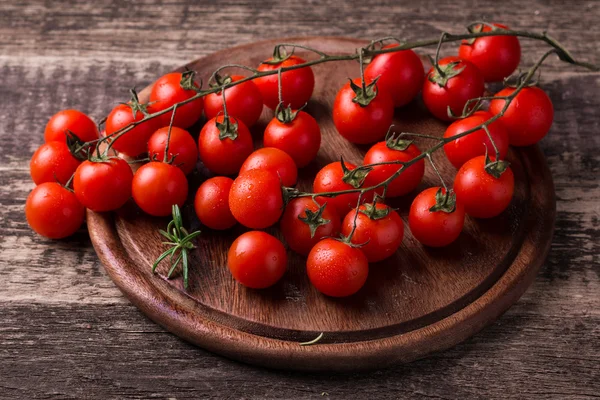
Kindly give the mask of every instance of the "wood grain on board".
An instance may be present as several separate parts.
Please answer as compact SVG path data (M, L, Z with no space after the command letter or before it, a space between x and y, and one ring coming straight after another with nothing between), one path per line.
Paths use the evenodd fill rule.
M104 272L84 230L69 240L54 242L36 236L28 229L21 209L32 184L28 175L28 158L42 142L43 125L59 108L76 107L99 119L126 97L129 86L144 87L163 73L216 50L271 37L321 35L347 36L368 39L392 33L410 39L437 37L442 30L460 31L465 24L483 17L505 22L515 28L547 31L562 42L574 55L599 64L597 44L600 4L592 1L572 1L567 8L562 1L448 2L435 1L310 3L268 1L263 8L252 2L141 1L137 2L106 1L90 2L67 0L56 2L0 2L0 91L3 99L0 114L0 216L0 301L3 316L0 320L0 398L108 398L139 397L289 398L354 397L521 398L592 398L600 390L596 369L600 356L600 277L599 174L600 164L597 108L600 77L551 60L542 72L542 84L555 103L555 122L549 135L541 143L555 183L557 198L556 230L550 254L531 289L496 323L460 346L421 361L376 372L344 375L282 373L246 366L190 346L145 318L126 300ZM523 65L530 65L543 51L539 42L523 41Z

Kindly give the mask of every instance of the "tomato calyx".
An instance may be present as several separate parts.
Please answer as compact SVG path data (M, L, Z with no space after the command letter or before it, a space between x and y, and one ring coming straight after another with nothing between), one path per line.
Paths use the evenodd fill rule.
M460 60L454 61L444 65L438 65L430 56L430 60L434 68L432 72L428 74L428 78L430 82L435 83L440 87L443 88L447 85L448 81L452 78L459 75L466 68L466 64L456 70L456 68L461 62Z
M180 87L185 90L193 90L197 92L199 91L201 86L202 86L202 82L199 87L196 85L194 80L196 73L194 70L190 70L186 68L186 71L183 72L182 75L180 82Z
M288 54L284 46L277 45L274 48L273 54L271 59L269 60L263 61L262 64L273 65L277 65L288 59L292 56L293 56L294 52L294 48L291 53Z
M236 140L238 136L238 123L234 119L232 122L232 117L225 115L222 122L216 121L216 126L219 132L219 139L224 141L227 137L232 140Z
M316 212L311 210L308 208L305 209L305 217L298 216L298 219L308 225L311 234L311 238L314 238L316 231L319 227L323 225L327 225L331 221L322 217L323 213L327 204L322 204Z
M368 173L372 171L374 167L366 166L360 166L352 170L346 167L343 157L343 155L340 159L340 161L343 173L342 181L345 183L350 185L354 188L359 188L363 185Z
M364 206L359 209L359 212L365 215L372 220L377 220L382 219L388 216L392 210L392 207L377 208L377 202L371 203L365 203Z
M280 123L286 124L291 123L295 119L299 112L303 110L306 107L307 103L298 109L294 111L290 105L284 107L281 101L277 106L275 110L275 116Z
M376 77L372 82L367 85L365 85L364 79L362 82L362 87L356 84L349 77L350 87L355 94L355 96L351 101L362 107L365 107L369 105L371 101L375 99L377 95L377 82L380 77Z
M495 178L499 179L503 173L507 170L510 165L509 161L501 160L494 160L492 161L486 152L485 159L485 164L484 168L486 172Z
M220 74L216 73L214 76L215 83L210 85L211 88L220 88L233 82L230 75L221 76ZM216 93L220 93L220 91Z
M437 212L439 211L447 213L453 213L456 209L456 194L451 190L448 192L444 189L440 187L436 193L435 198L436 204L432 206L429 210L431 212Z
M83 141L74 133L70 130L67 129L65 132L67 146L70 152L74 157L80 161L84 161L88 159L90 150L90 144Z
M145 116L149 115L147 108L149 103L140 103L137 92L133 87L130 91L131 97L130 101L126 103L122 102L121 104L128 106L131 108L134 120L136 119L138 111Z
M393 124L388 131L385 138L386 146L387 147L392 150L403 151L407 150L409 146L413 143L413 140L407 140L402 138L402 134L396 135L392 130Z
M503 86L515 89L516 88L521 86L524 87L531 87L538 86L540 78L539 73L537 79L529 79L527 71L515 75L504 78L503 82Z
M491 31L502 30L504 29L493 24L485 22L474 22L467 26L467 29L469 33L480 33L484 31L484 27L489 27ZM462 43L466 45L470 45L474 44L477 39L478 38L470 38L472 39L467 39L462 41Z

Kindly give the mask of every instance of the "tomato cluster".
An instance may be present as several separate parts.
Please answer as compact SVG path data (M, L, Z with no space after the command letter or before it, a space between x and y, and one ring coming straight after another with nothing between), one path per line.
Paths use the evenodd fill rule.
M302 109L313 93L315 78L309 65L270 75L261 73L306 63L303 58L278 52L259 66L259 77L253 80L237 75L215 78L220 89L202 98L192 72L166 74L154 83L148 104L140 104L134 91L130 102L117 105L108 115L103 134L88 116L75 110L61 111L48 121L44 143L31 159L31 176L37 186L26 201L26 217L33 230L52 239L71 235L83 224L85 208L98 212L117 210L132 198L140 209L152 216L169 216L174 205L182 206L188 198L188 175L196 169L199 161L216 176L204 181L194 195L193 205L200 222L209 229L226 230L239 223L251 230L236 238L228 252L228 266L235 280L251 288L264 288L274 284L286 273L287 253L282 241L260 230L278 224L288 247L306 258L307 276L316 289L329 296L340 297L355 294L367 281L369 265L393 256L403 243L405 224L396 210L385 204L387 199L413 193L423 180L429 149L424 154L408 136L390 134L395 108L411 104L421 91L423 102L432 115L443 121L453 121L439 140L450 163L458 169L452 190L443 185L426 189L414 198L407 217L412 236L424 245L434 247L447 246L460 236L467 215L476 218L493 218L508 208L514 193L514 175L505 159L510 145L519 146L534 144L547 134L553 118L552 102L540 88L502 89L491 102L487 111L477 109L487 81L503 80L515 71L520 59L519 39L509 36L488 36L461 43L458 56L443 58L426 73L420 57L412 50L395 50L396 44L382 45L384 52L373 57L359 78L351 79L340 89L333 104L332 117L339 134L352 143L371 145L360 166L341 160L327 164L316 174L311 194L295 190L299 170L314 161L321 145L321 131L315 119ZM276 112L262 134L264 147L255 150L250 129L262 114L264 105ZM134 172L122 154L130 160L147 153L148 160ZM199 123L204 113L206 119L196 140L188 130ZM480 32L507 28L501 24L473 27ZM149 119L148 113L160 113Z

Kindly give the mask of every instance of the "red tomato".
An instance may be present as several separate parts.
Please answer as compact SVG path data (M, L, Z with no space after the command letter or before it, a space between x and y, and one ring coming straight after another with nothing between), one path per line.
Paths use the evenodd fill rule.
M534 144L541 140L549 131L552 124L554 113L552 102L546 93L541 89L537 87L526 87L521 90L511 102L503 116L499 118L508 130L510 144L516 146L526 146ZM505 100L497 99L490 102L489 111L495 115L500 113L505 104ZM505 88L494 96L501 97L508 96L514 92L515 88Z
M299 111L294 119L288 123L283 123L276 118L273 118L266 128L264 134L264 146L277 148L289 154L299 168L303 167L309 164L316 156L320 147L321 139L320 129L315 119L304 111Z
M490 36L478 38L471 43L470 40L463 40L459 50L459 58L472 62L481 72L486 82L501 81L512 74L518 66L520 61L521 51L519 40L516 36ZM492 30L490 26L484 25L482 29L480 25L476 27L476 31L488 32ZM509 28L505 25L494 23L494 26L505 30Z
M195 141L188 131L172 126L169 144L169 161L175 156L173 164L179 168L187 175L195 168L198 157L198 149ZM153 133L148 142L148 153L151 160L163 161L168 136L169 126L158 129Z
M148 110L152 114L170 107L177 103L184 101L196 95L196 91L191 89L186 90L181 87L182 73L167 73L154 83L150 94ZM173 125L185 129L190 127L200 119L203 109L203 99L199 98L176 108ZM158 117L162 126L169 126L172 116L172 111Z
M333 121L338 131L341 135L352 143L363 144L375 142L383 138L386 134L393 121L394 105L392 98L386 91L377 89L377 85L371 88L376 94L374 98L366 105L357 104L353 101L357 95L348 81L340 90L335 99L333 107ZM361 86L361 80L358 78L353 80L354 84ZM367 79L366 84L372 83Z
M384 140L372 146L365 155L364 161L364 165L384 162L399 161L407 162L422 154L417 145L411 144L404 150L395 150L389 147ZM424 175L425 164L423 160L419 160L414 164L409 167L390 183L386 195L388 197L395 197L404 195L414 190L420 183ZM372 171L368 174L365 185L372 186L380 183L388 179L399 170L402 169L402 166L392 164L375 166ZM377 193L382 194L384 188L377 188Z
M309 279L314 287L323 294L334 297L344 297L349 296L357 292L365 284L368 274L368 261L366 257L360 249L352 247L347 244L334 239L329 238L321 241L314 246L310 252L307 261L307 271Z
M172 206L176 204L181 207L185 201L188 193L188 182L182 170L172 165L162 162L152 161L140 167L134 175L132 183L132 195L137 205L145 212L153 216L169 216L172 212Z
M262 229L270 226L277 222L282 213L284 204L280 180L276 175L271 172L264 170L257 169L251 170L239 175L233 182L229 195L229 206L232 213L236 220L245 226L254 229Z
M312 95L314 87L314 75L311 67L305 67L282 73L282 98L284 106L290 105L294 109L298 109L307 103ZM278 92L278 74L274 74L256 79L254 81L261 93L265 105L271 109L275 109L279 103ZM272 71L287 67L305 63L306 60L293 55L281 62L276 64L268 64L262 63L257 69L260 71ZM267 62L273 61L271 57Z
M77 199L74 193L55 182L45 182L34 188L27 198L25 206L25 213L28 224L37 233L48 238L57 239L68 237L77 231L84 221L85 209Z
M393 255L401 245L404 233L404 224L398 213L386 205L380 203L376 203L375 207L371 204L361 205L356 220L356 228L351 239L351 242L358 245L363 245L359 248L365 255L369 262L377 262L385 259ZM342 234L347 237L351 233L354 226L355 216L357 212L356 209L349 212L345 217L342 223Z
M447 57L439 60L439 65L445 70L446 74L453 74L464 68L460 73L451 77L445 82L433 68L428 72L423 88L423 100L426 106L433 115L437 118L444 121L449 121L453 119L448 116L448 106L456 116L460 116L467 101L473 98L481 97L484 92L484 80L480 71L469 61L461 60L457 57ZM450 66L455 62L459 63L452 67Z
M44 137L46 143L57 141L66 142L66 135L67 131L70 131L76 135L81 141L88 142L98 139L98 130L96 124L85 114L76 110L69 109L60 111L50 118L45 128Z
M220 140L220 133L217 123L222 124L225 116L221 115L210 120L205 124L200 133L198 143L200 158L204 165L215 174L226 175L233 175L238 173L242 165L246 159L253 151L253 143L251 135L244 123L230 116L231 123L237 123L237 136L234 141L229 137Z
M454 189L457 197L457 201L462 203L467 214L477 218L489 218L497 216L505 210L509 205L513 196L514 190L514 176L512 171L509 166L500 176L500 178L496 178L485 170L485 156L478 156L465 163L458 171L454 181Z
M442 194L446 194L444 190L439 187L432 187L425 190L415 197L410 208L408 221L410 229L413 235L418 241L427 246L434 247L443 247L455 241L459 236L463 228L465 216L465 211L461 202L457 201L455 203L454 211L448 212L443 210L431 211L431 208L436 205L436 195L440 189Z
M258 120L262 112L263 106L263 101L262 96L256 84L252 81L247 81L225 90L226 103L228 115L238 118L248 127L253 126ZM222 90L208 95L204 97L204 109L207 120L213 118L223 113L223 105ZM225 82L235 82L244 78L244 76L238 75L234 75L229 78L225 78Z
M229 194L233 181L231 178L219 176L208 179L199 187L195 197L194 205L197 216L202 223L211 229L222 230L228 229L234 226L237 222L230 211L229 204Z
M313 185L313 193L334 192L355 189L352 185L343 181L344 173L340 161L329 164L323 167L316 175ZM321 204L327 204L333 207L339 215L345 215L348 211L357 206L360 193L358 192L339 195L335 197L327 197L323 196L317 197L317 201ZM361 200L367 202L371 201L373 197L373 193L366 193ZM353 164L345 162L345 166L350 170L353 170L357 167Z
M260 169L270 171L279 177L283 185L288 187L295 186L297 179L297 168L292 158L286 153L280 149L269 147L264 147L253 152L246 160L240 168L240 174L253 169Z
M444 151L448 159L457 169L467 161L477 156L487 154L495 156L494 146L483 128L466 135L444 145ZM444 134L444 138L449 138L467 131L483 123L494 116L487 111L478 111L466 118L455 121L447 128ZM504 159L508 151L509 143L508 134L506 129L500 121L497 120L488 126L489 133L500 153L500 159Z
M74 190L78 200L85 207L97 212L110 211L115 210L124 205L131 196L131 190L133 175L131 168L125 160L118 158L112 158L104 162L99 162L85 161L80 164L75 173L73 183Z
M371 81L379 76L378 86L384 89L392 96L395 107L400 107L406 105L414 99L422 88L425 74L423 63L417 54L411 50L402 50L394 52L376 55L368 65L364 71L365 78ZM399 46L396 44L390 44L383 47L383 49L389 49Z
M228 266L234 278L240 283L245 286L256 289L262 289L274 285L285 273L287 266L287 257L285 249L282 243L274 237L262 231L251 231L243 234L236 239L231 246L228 253Z
M148 141L157 128L158 118L150 119L136 126L118 138L116 132L122 129L135 121L143 120L144 116L141 112L137 111L134 119L132 110L130 106L126 104L118 104L111 112L106 119L105 126L106 135L114 135L112 148L129 156L134 157L146 152Z
M322 210L311 198L304 197L294 199L288 204L281 220L281 230L286 241L291 249L302 255L308 255L313 246L323 238L336 236L340 230L340 218L335 209L327 204Z
M30 161L30 172L32 179L36 185L46 182L58 182L64 185L71 177L81 162L72 155L68 147L64 142L55 141L44 144L37 149Z

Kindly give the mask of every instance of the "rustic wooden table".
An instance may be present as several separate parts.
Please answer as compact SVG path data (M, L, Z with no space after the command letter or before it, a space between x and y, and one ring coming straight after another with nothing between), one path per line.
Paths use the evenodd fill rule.
M48 118L61 108L76 107L99 119L126 96L129 86L143 87L159 75L190 60L233 45L273 37L327 35L373 38L390 34L411 39L437 36L441 30L456 31L469 22L483 18L508 23L511 27L541 31L546 29L578 56L598 64L599 2L529 1L523 4L516 0L477 5L465 0L448 2L428 0L371 4L355 1L303 4L299 2L220 2L98 1L62 1L0 2L0 139L0 310L0 398L319 398L327 396L334 398L592 398L600 394L600 163L599 106L600 76L553 61L545 69L541 79L557 108L552 132L542 143L555 179L558 215L551 254L533 286L499 321L462 345L424 360L386 370L348 375L302 374L267 370L236 363L189 345L148 320L122 296L105 273L84 230L68 240L51 242L32 233L24 220L23 205L32 185L28 171L29 157L42 142L43 128ZM542 51L539 42L523 41L523 63L531 64Z

